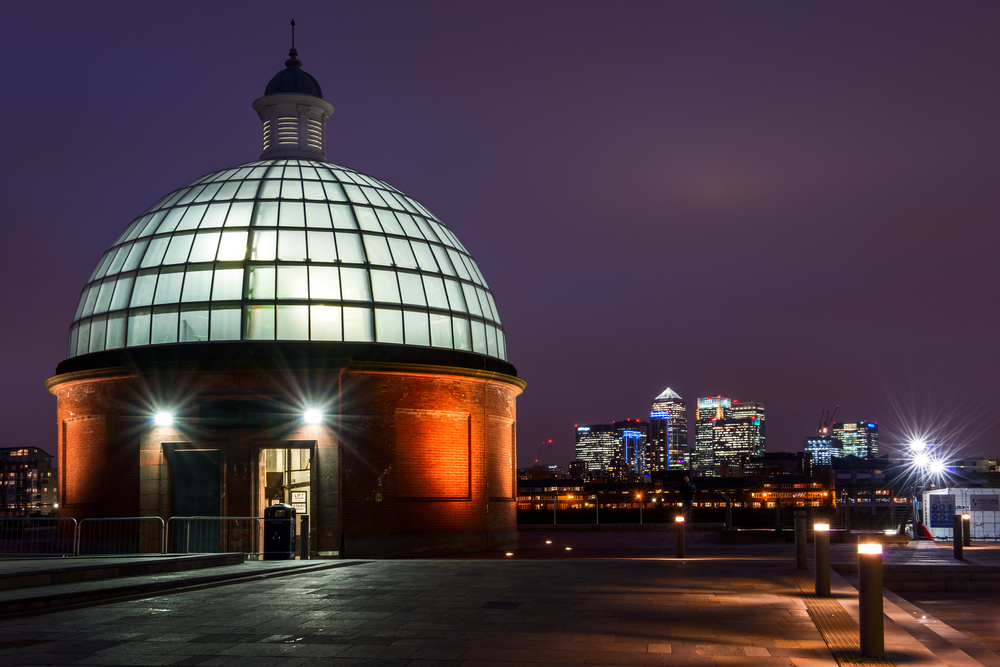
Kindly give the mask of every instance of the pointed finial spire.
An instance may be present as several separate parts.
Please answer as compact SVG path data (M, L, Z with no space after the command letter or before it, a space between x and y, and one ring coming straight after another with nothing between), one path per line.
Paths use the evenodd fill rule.
M285 63L286 67L301 67L301 62L297 58L297 52L294 46L294 36L295 22L293 18L291 22L292 40L292 45L289 51L289 59Z

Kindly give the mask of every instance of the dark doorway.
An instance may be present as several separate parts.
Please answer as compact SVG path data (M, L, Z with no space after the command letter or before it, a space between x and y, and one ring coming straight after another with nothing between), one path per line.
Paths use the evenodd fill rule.
M176 450L172 453L170 462L172 482L172 517L216 517L220 515L221 501L221 471L219 450ZM176 518L172 522L171 548L175 552L200 553L219 552L220 527L217 521L187 521Z

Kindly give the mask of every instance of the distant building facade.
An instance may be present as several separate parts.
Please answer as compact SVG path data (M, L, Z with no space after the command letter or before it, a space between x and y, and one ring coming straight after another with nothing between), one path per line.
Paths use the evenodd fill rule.
M846 423L834 422L832 430L832 437L840 442L842 455L846 456L850 455L862 457L878 456L878 431L877 422L862 421Z
M713 476L717 475L714 458L713 439L714 435L713 430L715 420L731 418L732 400L721 396L697 398L695 448L691 456L690 468L700 474Z
M0 448L0 469L2 469L2 494L0 494L0 515L7 517L47 516L56 514L58 510L58 493L56 472L52 466L52 456L37 447Z
M758 450L762 456L765 449L765 409L762 403L752 401L740 402L733 400L731 410L731 418L737 420L755 420L759 422L756 436L757 440L754 444L754 448Z
M668 387L652 403L649 423L647 467L651 471L682 469L688 467L688 435L686 403L682 397Z
M804 451L812 454L813 464L817 466L830 466L833 457L840 457L842 450L840 442L831 436L818 435L804 438Z
M743 465L744 477L769 478L784 475L801 475L812 476L812 453L804 452L777 452L765 453L758 457L748 458Z
M758 418L714 420L713 426L714 472L719 476L727 477L734 476L743 476L742 463L749 458L755 458L764 454L761 435L762 421Z
M570 478L576 480L583 480L589 478L589 467L586 461L576 459L571 461L570 462L568 468Z
M619 436L613 424L595 424L593 425L577 425L576 430L576 459L585 462L589 471L607 471L616 455L619 449Z

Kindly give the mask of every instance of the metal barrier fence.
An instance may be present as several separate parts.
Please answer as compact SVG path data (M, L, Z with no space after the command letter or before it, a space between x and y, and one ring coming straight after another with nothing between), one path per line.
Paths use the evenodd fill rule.
M641 511L637 508L585 508L563 509L517 510L517 523L526 525L561 524L637 524L641 523L673 525L674 518L680 511L679 507L669 505L653 507L648 506ZM727 524L738 529L772 529L793 530L795 510L802 508L789 504L764 508L732 507L727 514L726 507L693 507L691 523ZM834 530L879 531L895 528L907 517L903 508L898 508L894 511L891 506L851 505L840 504L836 507L831 506L806 508L810 513L810 519L825 519Z
M75 554L75 549L78 526L77 521L73 518L43 517L32 517L30 518L0 518L0 555L54 555L71 556Z
M164 535L165 553L236 553L257 554L261 552L264 517L172 517L167 520Z
M165 552L164 536L165 526L163 519L157 516L147 517L85 518L80 521L77 528L75 554L80 556L85 555L120 555L161 554Z

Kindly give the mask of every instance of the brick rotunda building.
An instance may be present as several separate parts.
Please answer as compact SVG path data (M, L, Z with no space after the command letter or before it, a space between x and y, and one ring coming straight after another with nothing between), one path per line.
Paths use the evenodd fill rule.
M334 110L292 50L289 59L253 105L263 124L263 153L260 160L209 173L164 196L127 226L100 260L83 291L70 330L67 357L46 384L57 398L60 514L75 517L261 516L266 505L287 501L310 516L310 550L319 556L380 557L516 547L515 400L526 386L507 359L505 337L493 295L474 260L453 233L424 206L382 181L326 160L325 124Z

